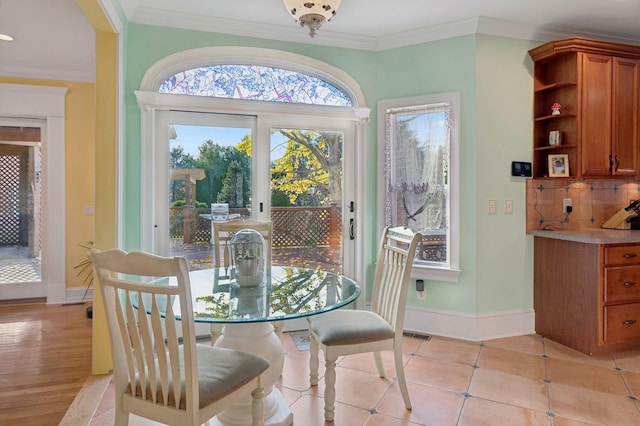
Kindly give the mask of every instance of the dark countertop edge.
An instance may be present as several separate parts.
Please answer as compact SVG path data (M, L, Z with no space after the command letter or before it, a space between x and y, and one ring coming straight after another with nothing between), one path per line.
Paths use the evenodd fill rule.
M526 233L531 236L592 244L613 244L640 243L640 230L623 230L595 228L593 229L571 230L531 230Z

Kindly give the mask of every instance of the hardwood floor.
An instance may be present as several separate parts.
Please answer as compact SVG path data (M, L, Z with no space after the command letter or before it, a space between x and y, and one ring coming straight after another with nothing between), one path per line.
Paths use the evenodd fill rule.
M22 303L10 305L0 305L0 425L14 425L29 426L58 425L91 372L91 342L92 328L91 319L86 318L86 308L91 304L77 305L47 305L43 303Z

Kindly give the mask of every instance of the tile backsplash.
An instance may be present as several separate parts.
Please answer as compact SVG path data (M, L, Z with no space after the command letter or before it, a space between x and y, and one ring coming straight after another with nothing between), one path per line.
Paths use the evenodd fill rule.
M526 183L527 219L527 231L538 229L574 229L599 228L620 209L628 206L631 201L640 198L640 181L610 180L592 180L584 179L580 180L564 179L528 179ZM568 214L563 213L562 205L565 198L570 198L572 202L572 212Z

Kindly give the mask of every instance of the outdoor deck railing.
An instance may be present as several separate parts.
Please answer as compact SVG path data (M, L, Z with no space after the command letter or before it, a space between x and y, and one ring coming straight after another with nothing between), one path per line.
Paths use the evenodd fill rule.
M272 241L273 247L317 247L338 245L341 237L341 210L334 204L327 207L276 207L271 209L271 217L273 224L273 232ZM201 216L203 214L210 214L210 209L198 209L191 207L171 207L170 212L170 239L181 239L186 244L197 242L209 242L211 238L211 221ZM239 214L243 217L249 217L249 211L243 208L235 209L231 208L229 214Z
M328 207L275 207L271 209L271 216L273 224L272 248L321 247L339 246L341 236L341 210L336 204ZM210 242L211 238L211 221L199 215L204 214L210 214L210 209L196 209L192 207L172 207L170 211L170 238L174 240L181 240L185 244ZM423 236L422 243L417 255L421 260L441 262L446 261L446 236L444 231L435 230ZM231 208L230 214L239 214L243 217L249 217L249 210L241 208L235 209Z

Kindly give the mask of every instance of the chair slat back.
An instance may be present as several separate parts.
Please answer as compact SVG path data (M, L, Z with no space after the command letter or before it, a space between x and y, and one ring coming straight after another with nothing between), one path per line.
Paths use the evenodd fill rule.
M413 233L410 229L402 227L385 227L380 243L378 259L373 292L372 305L372 311L378 314L390 323L398 336L398 332L402 335L407 294L412 267L417 247L421 240L421 234Z
M100 251L94 249L89 254L98 278L104 303L114 365L114 382L119 391L129 387L129 393L137 398L176 408L196 410L199 404L197 367L194 324L187 264L185 259L180 257L166 258L140 252L125 253L119 250ZM184 359L180 358L178 327L182 329ZM176 318L173 307L177 299L180 305L181 318ZM165 283L167 277L175 279L178 285ZM162 283L156 284L149 283L156 278L163 278ZM181 400L186 400L189 407L179 407Z
M245 229L252 229L261 233L266 243L266 249L267 261L271 262L272 228L272 221L243 220L245 221L236 221L214 222L214 246L215 251L214 264L215 267L230 267L230 248L229 244L234 235L239 231Z

